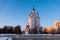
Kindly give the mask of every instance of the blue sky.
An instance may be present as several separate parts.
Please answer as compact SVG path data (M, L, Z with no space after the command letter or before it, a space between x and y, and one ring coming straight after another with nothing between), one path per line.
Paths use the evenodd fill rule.
M36 12L38 11L40 18L40 22L41 26L46 27L53 26L55 21L58 21L56 20L60 21L60 0L0 0L0 27L3 27L4 25L8 25L12 26L21 25L22 29L24 29L26 27L28 19L28 17L32 10L32 7L34 4Z

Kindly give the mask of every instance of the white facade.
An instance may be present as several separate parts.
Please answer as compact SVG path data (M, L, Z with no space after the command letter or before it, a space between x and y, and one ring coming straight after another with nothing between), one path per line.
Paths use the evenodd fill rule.
M28 24L31 28L31 16L29 16L28 19Z
M31 13L28 18L28 26L29 24L30 28L34 28L35 27L40 28L40 18L38 13L35 13L35 10L34 7Z

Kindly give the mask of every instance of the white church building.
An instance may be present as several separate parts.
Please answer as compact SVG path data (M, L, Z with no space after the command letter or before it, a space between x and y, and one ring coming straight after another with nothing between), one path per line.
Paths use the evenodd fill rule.
M34 10L34 5L32 11L30 14L28 18L28 23L29 27L26 29L26 33L28 33L28 30L32 28L35 28L36 27L38 31L41 27L40 24L40 18L38 12L36 14L35 8Z

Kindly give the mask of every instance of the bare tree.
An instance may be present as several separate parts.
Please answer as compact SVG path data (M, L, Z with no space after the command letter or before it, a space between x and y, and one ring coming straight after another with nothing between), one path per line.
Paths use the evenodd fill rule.
M17 34L22 34L21 27L19 24L18 26L16 26L13 30L14 33Z

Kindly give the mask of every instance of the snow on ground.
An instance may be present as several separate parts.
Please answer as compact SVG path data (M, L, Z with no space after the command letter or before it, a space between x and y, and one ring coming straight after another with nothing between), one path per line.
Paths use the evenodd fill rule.
M0 40L12 40L12 38L10 37L0 37Z

